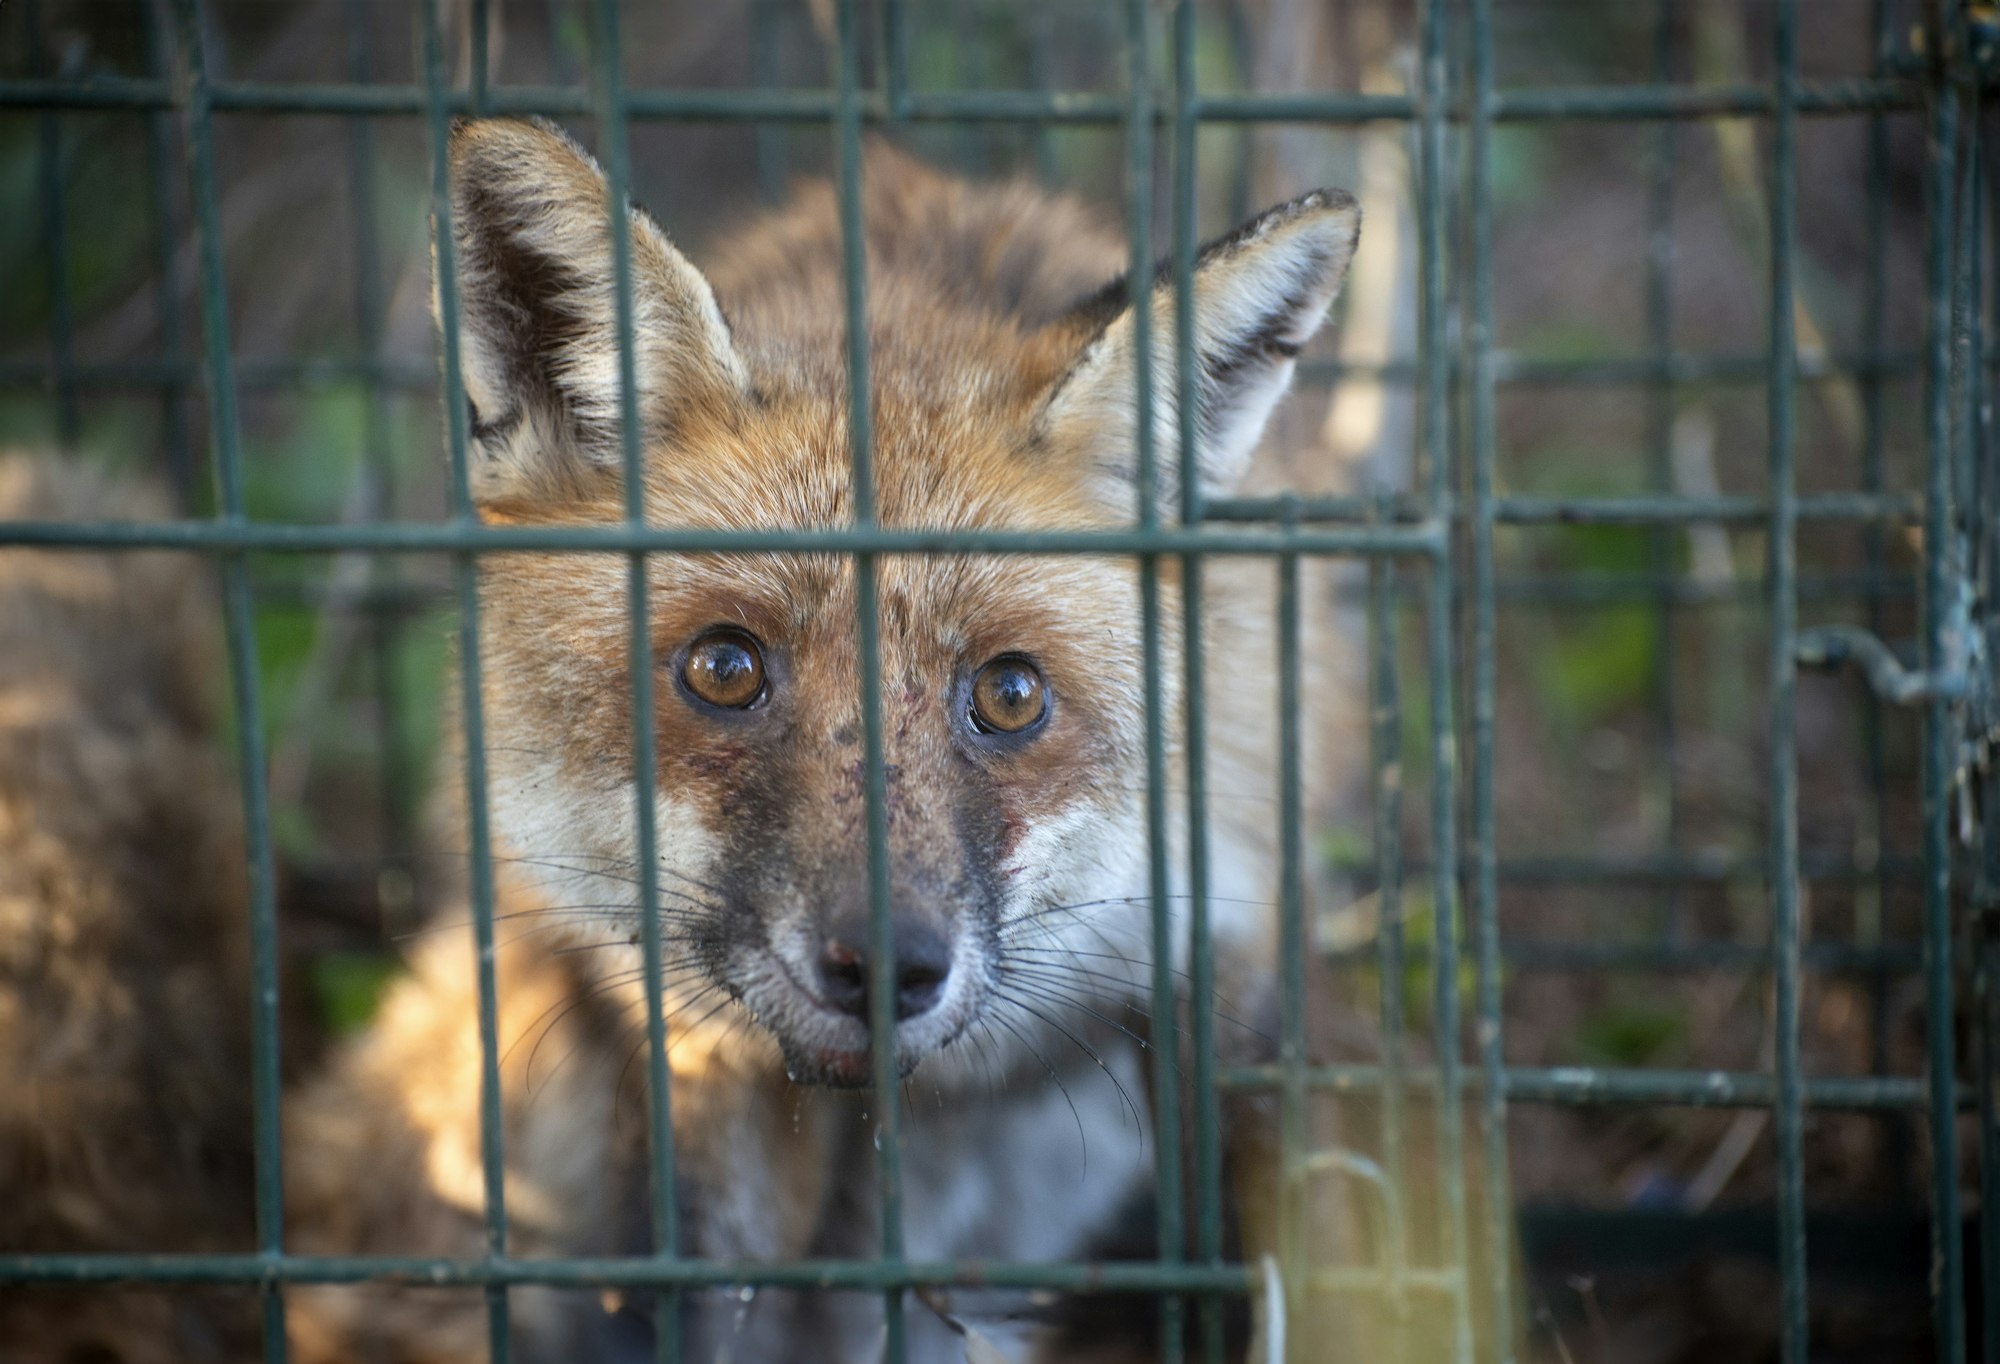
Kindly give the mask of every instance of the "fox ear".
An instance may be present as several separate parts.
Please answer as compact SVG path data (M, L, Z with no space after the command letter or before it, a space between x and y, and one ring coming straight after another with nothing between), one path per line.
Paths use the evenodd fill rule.
M1237 487L1273 408L1290 383L1297 355L1321 324L1345 276L1360 230L1360 207L1340 190L1319 190L1279 206L1199 250L1192 279L1196 454L1203 494L1225 496ZM1036 437L1062 448L1093 451L1100 471L1119 497L1130 499L1136 471L1135 337L1128 282L1121 280L1075 310L1065 324L1091 336L1073 365L1049 391L1037 419ZM1170 274L1163 269L1153 282L1151 300L1153 427L1163 496L1170 506L1178 499L1175 293Z
M466 120L455 125L449 144L449 175L459 314L461 367L471 416L473 496L482 504L571 498L615 479L621 461L619 340L606 182L594 161L552 125L512 120ZM656 437L690 406L730 401L748 391L748 375L708 283L642 210L626 205L630 226L631 341L634 349L635 403L644 439Z

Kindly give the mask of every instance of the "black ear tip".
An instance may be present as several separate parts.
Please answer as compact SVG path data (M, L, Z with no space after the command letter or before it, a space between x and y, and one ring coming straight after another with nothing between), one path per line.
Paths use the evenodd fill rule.
M461 174L484 158L492 156L496 145L505 138L506 132L502 125L509 121L461 115L452 119L447 142L447 156L454 172Z
M1358 213L1360 206L1355 196L1345 189L1337 187L1322 187L1300 197L1302 205L1319 210L1338 212L1352 211Z
M570 149L579 149L576 141L564 127L553 119L544 115L534 114L512 119L495 120L501 122L510 122L557 141Z
M461 114L453 117L449 126L448 145L454 155L461 156L506 138L509 132L525 126L522 120Z
M1331 228L1351 242L1358 237L1361 214L1360 206L1352 194L1341 188L1327 187L1313 190L1271 207L1231 232L1206 244L1198 259L1198 264L1275 237L1315 225Z
M561 126L541 116L513 117L482 117L461 114L452 120L448 140L449 149L456 159L487 152L500 157L510 157L525 151L558 149L581 154L581 149Z
M1263 221L1273 227L1310 217L1350 220L1358 227L1361 216L1361 206L1353 194L1339 187L1322 187L1308 192L1277 206L1264 215Z

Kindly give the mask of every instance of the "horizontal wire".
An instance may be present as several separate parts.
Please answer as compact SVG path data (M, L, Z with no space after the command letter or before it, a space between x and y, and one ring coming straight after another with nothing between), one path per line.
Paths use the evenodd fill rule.
M1768 373L1767 355L1681 352L1642 356L1555 357L1502 349L1494 354L1494 381L1506 386L1764 383ZM438 366L430 355L332 355L236 359L238 387L247 390L326 387L356 381L425 394L438 388ZM164 359L58 363L53 356L0 358L0 386L43 387L66 381L81 389L193 388L203 380L203 365L198 361ZM1920 357L1906 351L1876 355L1800 351L1799 370L1802 381L1827 381L1920 376ZM1299 378L1310 383L1360 377L1404 385L1413 384L1420 373L1414 356L1400 356L1382 360L1304 359L1299 366Z
M1217 531L1177 527L1119 530L990 530L952 531L882 527L759 529L642 528L634 526L498 526L437 523L380 523L336 525L209 521L129 522L71 522L0 521L0 545L77 549L135 548L303 553L363 550L382 552L492 552L556 550L728 554L1086 554L1124 556L1140 554L1311 555L1381 554L1435 556L1444 537L1438 524L1343 527L1296 531Z
M1776 110L1774 91L1754 86L1625 85L1527 88L1496 92L1487 112L1497 122L1693 119L1770 115ZM860 95L863 122L972 122L1119 125L1131 119L1129 100L1114 92L997 90L906 92L893 113L882 93ZM218 113L389 115L421 115L431 107L422 85L235 81L212 86L211 107ZM625 95L626 114L633 119L826 123L838 111L838 92L824 89L747 91L633 90ZM1406 95L1293 93L1219 95L1193 99L1191 113L1197 123L1308 123L1349 124L1414 120L1417 101ZM175 107L170 83L154 79L101 76L79 80L27 79L0 81L0 106L44 110L154 110ZM1797 86L1797 113L1818 115L1913 111L1922 107L1923 86L1916 80L1890 77L1833 79ZM471 91L449 91L443 99L449 112L586 116L593 112L591 94L578 88L521 85L490 89L476 110ZM1458 122L1468 115L1463 103L1447 108L1445 118ZM1151 117L1162 125L1175 111L1162 106Z
M1508 1100L1575 1106L1627 1104L1730 1108L1769 1108L1777 1098L1775 1075L1744 1072L1558 1066L1554 1067L1508 1067L1501 1072L1501 1083ZM1927 1082L1918 1076L1812 1077L1803 1082L1803 1105L1809 1108L1848 1110L1920 1110L1928 1100ZM1305 1081L1309 1088L1338 1093L1370 1092L1381 1088L1390 1075L1388 1068L1371 1064L1338 1064L1306 1067ZM1218 1081L1228 1089L1276 1092L1285 1082L1285 1068L1277 1064L1228 1067ZM1435 1066L1405 1067L1393 1072L1397 1084L1435 1090L1440 1082ZM1461 1075L1462 1092L1481 1093L1485 1078L1469 1070ZM1971 1085L1961 1085L1955 1101L1960 1109L1973 1109L1978 1099Z
M455 1287L509 1284L568 1286L782 1287L860 1291L915 1287L1046 1289L1104 1293L1249 1292L1255 1283L1255 1271L1240 1265L1162 1264L1156 1261L1039 1263L969 1261L953 1263L852 1260L718 1260L605 1257L525 1260L502 1255L470 1260L439 1257L216 1254L61 1254L0 1256L0 1283L235 1283L247 1285L369 1283L419 1287Z

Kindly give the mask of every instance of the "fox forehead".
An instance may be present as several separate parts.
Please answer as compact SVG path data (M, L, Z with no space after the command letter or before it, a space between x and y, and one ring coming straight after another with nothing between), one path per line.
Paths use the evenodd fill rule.
M1024 344L954 366L930 353L916 367L897 364L923 348L901 342L876 347L869 455L878 521L886 526L916 529L1091 527L1115 520L1076 476L1075 464L1031 427L1036 390L1047 383L1034 345ZM649 441L642 462L647 520L654 525L707 529L785 529L837 527L852 523L853 448L846 386L813 366L768 369L758 364L755 398L725 409L689 408ZM501 523L606 522L622 520L626 511L620 491L608 481L575 498L494 498L481 513Z
M876 565L884 678L905 688L1009 650L1033 654L1048 669L1108 680L1123 675L1137 625L1136 577L1130 563L1095 556L883 555ZM1072 463L1033 449L1024 429L1030 397L937 378L938 354L925 354L917 377L895 362L923 350L892 340L880 348L872 462L879 522L887 527L940 530L1092 527L1110 519L1074 478ZM769 378L760 400L723 413L692 412L651 441L644 458L644 499L648 524L701 529L775 530L836 527L852 524L852 458L843 382L807 365ZM662 656L704 629L732 624L775 646L813 655L850 708L858 703L854 561L846 554L801 552L649 556L653 647ZM500 557L487 572L487 595L531 608L528 622L608 664L621 657L629 642L625 561L621 557L561 555ZM521 523L614 523L627 513L615 485L588 498L486 507L488 519ZM991 375L1011 363L996 356L978 367Z
M794 391L712 420L698 414L652 442L644 461L644 500L648 524L699 529L786 530L851 525L851 457L844 397ZM883 555L877 562L885 661L921 652L924 644L952 655L1051 647L1063 634L1094 638L1100 647L1137 625L1131 565L1095 556ZM1060 461L1027 452L1005 412L939 413L937 402L909 403L889 398L878 404L873 464L879 522L888 527L943 530L1090 527L1108 520ZM736 624L765 639L854 639L854 562L846 553L759 553L649 556L654 644L663 651L706 626ZM572 637L590 634L620 648L626 637L626 570L622 557L562 555L503 555L487 572L487 594L555 604ZM627 510L614 485L589 498L484 508L487 519L513 523L603 524L621 521Z

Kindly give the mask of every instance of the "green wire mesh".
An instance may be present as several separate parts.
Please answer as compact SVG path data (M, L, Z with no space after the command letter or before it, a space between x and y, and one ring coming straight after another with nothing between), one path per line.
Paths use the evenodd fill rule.
M350 43L342 83L217 80L201 0L146 7L148 76L55 75L32 4L28 75L0 81L0 112L32 114L40 137L35 201L53 289L46 360L0 360L0 385L48 391L62 440L76 441L91 393L158 391L165 462L182 488L198 486L189 401L206 395L214 514L165 524L0 524L0 546L187 549L219 560L250 853L257 1249L246 1255L0 1255L0 1283L238 1283L262 1291L267 1360L286 1358L283 1285L365 1281L485 1290L493 1359L509 1358L511 1285L619 1286L656 1291L663 1321L683 1289L747 1285L826 1286L881 1294L887 1358L902 1360L905 1289L968 1283L1157 1296L1162 1359L1221 1358L1221 1299L1262 1291L1259 1268L1225 1259L1221 1110L1225 1093L1277 1093L1287 1189L1300 1199L1325 1170L1308 1115L1323 1095L1369 1095L1383 1158L1333 1162L1380 1207L1386 1233L1372 1263L1319 1270L1316 1286L1444 1312L1452 1359L1512 1360L1524 1322L1508 1144L1509 1103L1763 1108L1773 1115L1781 1357L1808 1359L1806 1121L1816 1109L1918 1114L1928 1132L1936 1356L2000 1361L2000 1218L1979 1219L1983 1339L1969 1339L1960 1115L1996 1133L1997 948L1989 917L2000 903L2000 838L1977 836L2000 803L1983 747L1997 720L1988 644L2000 540L1984 401L1981 99L1995 56L1980 8L1952 6L1920 57L1895 52L1889 3L1875 5L1875 76L1817 81L1801 73L1798 0L1768 5L1768 83L1696 87L1675 81L1673 3L1660 2L1645 85L1496 89L1494 0L1410 0L1419 49L1409 93L1204 93L1195 78L1200 30L1193 0L1123 0L1123 91L913 89L909 6L834 4L828 85L777 89L780 5L754 5L759 89L663 89L626 81L616 0L592 0L594 68L548 86L494 85L487 67L489 5L471 0L468 80L450 79L440 0L424 0L417 80L376 81L365 39ZM1110 1265L921 1264L904 1256L896 1105L880 1114L881 1255L869 1261L722 1264L678 1255L666 1039L657 1007L647 1034L652 1256L527 1261L509 1255L494 1005L492 875L485 800L476 555L524 547L628 556L634 688L647 688L646 555L808 549L852 554L857 565L878 1085L895 1089L875 565L882 554L1089 553L1139 556L1145 641L1155 1015L1177 1014L1170 934L1191 934L1189 1031L1162 1030L1152 1056L1157 1150L1179 1151L1190 1119L1192 1162L1158 1161L1158 1258ZM1135 526L1115 532L912 532L875 524L859 223L861 142L872 126L928 123L1029 129L1047 169L1049 129L1096 126L1120 137L1130 258L1168 258L1179 300L1190 298L1201 131L1217 127L1405 125L1414 143L1419 337L1414 360L1311 366L1309 378L1369 377L1412 386L1419 415L1412 491L1360 497L1202 499L1188 444L1163 449L1142 417L1138 482L1180 461L1179 525L1143 498ZM466 112L594 119L613 207L627 199L634 124L755 123L765 193L778 192L787 144L830 131L845 241L854 527L807 534L647 528L639 506L626 218L609 213L619 287L626 523L588 531L481 527L471 509L443 146L450 119ZM483 1085L481 1121L488 1254L477 1260L293 1256L284 1249L279 1117L277 894L252 573L272 555L371 555L377 599L394 603L399 555L448 554L460 652ZM1509 602L1636 601L1668 658L1676 614L1715 602L1673 574L1673 536L1696 524L1764 532L1770 812L1765 855L1721 859L1675 850L1648 859L1502 858L1495 830L1496 636ZM396 437L388 395L431 390L436 374L385 357L375 120L420 119L430 142L451 508L439 523L390 522L389 465L363 514L326 526L250 518L238 394L343 378L366 388L366 450L381 461ZM1198 580L1209 555L1262 556L1277 565L1284 1001L1278 1057L1264 1066L1215 1061ZM1581 120L1646 124L1645 354L1554 362L1495 343L1495 129ZM1312 949L1300 753L1302 558L1364 558L1376 847L1356 862L1377 884L1381 1039L1372 1063L1314 1062L1305 1017ZM345 117L356 214L358 354L310 361L234 358L218 192L215 118ZM1766 969L1774 991L1775 1051L1768 1072L1508 1065L1501 1006L1505 971L1537 963L1583 969L1623 962ZM1686 120L1753 118L1768 141L1769 268L1762 353L1690 354L1674 351L1676 130ZM164 347L156 360L80 362L66 253L64 119L123 116L144 122ZM1868 866L1800 846L1796 671L1853 659L1868 669L1866 743L1879 797L1885 705L1915 705L1921 717L1921 848ZM1867 353L1801 356L1795 332L1800 120L1821 115L1869 119ZM1646 385L1645 494L1578 497L1503 494L1495 480L1499 395L1516 387ZM1928 1065L1921 1075L1807 1076L1801 1054L1800 985L1814 970L1919 974ZM1768 495L1676 494L1670 468L1675 385L1719 381L1761 385L1768 399ZM1500 934L1501 885L1665 886L1668 932L1659 945L1509 944ZM1925 327L1920 351L1883 349L1886 121L1895 114L1927 121ZM1648 573L1625 583L1507 582L1497 570L1497 527L1630 526L1646 531ZM1920 884L1923 939L1914 949L1809 943L1800 918L1804 878ZM1169 557L1185 592L1189 902L1184 926L1169 918L1169 722L1162 705L1160 567ZM1859 383L1867 420L1861 489L1802 495L1797 479L1801 387L1835 376ZM1746 880L1769 896L1768 944L1691 943L1677 926L1681 888ZM1918 375L1925 383L1924 486L1917 496L1889 490L1884 472L1882 386ZM1921 542L1919 654L1910 666L1882 647L1892 533ZM1406 854L1398 757L1408 707L1421 719L1429 776L1425 855ZM184 355L174 279L176 200L192 209L204 351ZM1799 532L1822 525L1862 536L1866 575L1831 582L1801 573ZM1434 1141L1437 1264L1405 1245L1413 1141ZM654 837L652 705L633 704L639 836ZM1427 967L1435 1053L1422 1060L1406 1035L1409 967ZM1865 631L1801 630L1800 603L1865 598ZM656 999L663 981L657 888L641 885L645 981ZM1676 677L1659 668L1647 699L1672 762ZM402 779L385 781L389 856L409 850ZM408 620L389 608L371 616L372 647L386 669ZM1192 402L1190 308L1175 308L1180 402ZM383 753L402 754L400 701L384 688ZM1164 158L1170 241L1159 252L1152 217ZM1979 1141L1979 1188L2000 1190L2000 1152ZM1419 878L1429 905L1422 943L1405 938ZM1974 972L1973 1029L1957 1032L1961 975ZM1420 656L1424 695L1402 695L1402 671ZM1157 377L1139 342L1139 413ZM675 1332L658 1331L658 1358L676 1358ZM1421 1135L1411 1105L1437 1099Z

